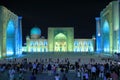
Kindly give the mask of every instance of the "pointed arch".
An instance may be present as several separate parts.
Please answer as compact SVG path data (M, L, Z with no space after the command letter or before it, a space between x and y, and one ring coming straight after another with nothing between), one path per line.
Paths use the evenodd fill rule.
M106 19L103 25L103 46L104 52L109 52L110 50L110 28L109 24L107 20Z
M54 51L57 52L63 52L67 51L67 39L66 35L62 33L58 33L55 37L55 41L54 45L55 43L54 47L55 45Z
M15 46L15 31L14 22L11 20L9 20L6 28L6 52L7 52L6 56L10 56L14 54Z

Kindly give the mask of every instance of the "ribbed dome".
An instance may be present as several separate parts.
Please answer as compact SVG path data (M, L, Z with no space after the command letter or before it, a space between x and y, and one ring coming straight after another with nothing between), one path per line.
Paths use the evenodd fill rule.
M34 27L31 29L31 33L29 34L33 35L37 35L41 36L41 32L40 28L36 27Z

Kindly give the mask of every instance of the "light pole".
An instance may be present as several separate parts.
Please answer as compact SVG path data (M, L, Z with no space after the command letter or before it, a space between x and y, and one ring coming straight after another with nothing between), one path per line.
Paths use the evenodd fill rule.
M94 51L95 53L96 47L95 44L96 46L95 42L96 44L96 40L95 36L92 36L93 41Z

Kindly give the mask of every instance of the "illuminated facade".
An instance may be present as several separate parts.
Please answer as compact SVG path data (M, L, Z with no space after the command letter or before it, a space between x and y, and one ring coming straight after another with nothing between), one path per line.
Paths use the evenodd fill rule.
M21 33L22 29L21 24L21 19L23 18L19 17L12 12L6 8L2 6L0 6L0 35L1 33L0 40L0 58L3 57L11 56L14 55L18 55L22 53L22 31Z
M95 39L93 38L91 39L75 39L74 42L74 52L93 52L95 49L94 45L95 47Z
M107 5L105 9L104 8L102 12L101 10L100 17L96 17L96 51L101 52L108 52L112 53L116 52L120 52L120 22L119 18L120 20L120 14L119 16L120 12L120 6L118 1L113 1L108 5Z
M24 48L26 48L25 51L30 52L47 52L48 50L48 46L47 39L45 39L42 37L41 36L41 30L39 28L35 27L31 29L30 38L28 35L26 38L26 45L28 45Z
M48 28L48 39L46 39L42 37L41 36L41 31L38 27L34 27L31 29L30 36L27 36L26 39L26 46L23 47L23 51L26 52L94 52L95 48L95 39L91 38L93 39L74 39L74 29L72 27L66 28L67 27L51 28L53 27Z
M0 6L0 35L1 33L0 40L0 58L14 55L18 55L22 54L22 50L24 52L96 52L94 51L101 52L110 52L108 53L120 52L120 6L119 1L112 1L100 13L100 17L96 17L96 35L95 39L93 36L91 39L75 39L74 36L74 28L72 27L59 27L55 28L51 27L48 28L48 39L46 39L40 35L42 34L40 28L36 27L34 27L31 29L30 36L26 36L26 45L24 46L22 46L22 17L20 17L15 14L6 8L2 6Z

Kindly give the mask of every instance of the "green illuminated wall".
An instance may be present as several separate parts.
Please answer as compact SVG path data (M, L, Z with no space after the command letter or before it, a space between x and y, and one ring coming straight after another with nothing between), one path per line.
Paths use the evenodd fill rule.
M56 38L54 38L58 35L63 35L59 37L65 38L67 39L62 39L60 40L65 40L66 44L67 42L66 48L67 46L67 50L65 51L70 52L72 52L74 47L74 29L70 27L71 28L67 28L63 27L65 28L61 27L62 28L58 27L60 28L48 28L48 49L50 52L54 52L55 50L55 46ZM63 37L64 36L66 37Z

